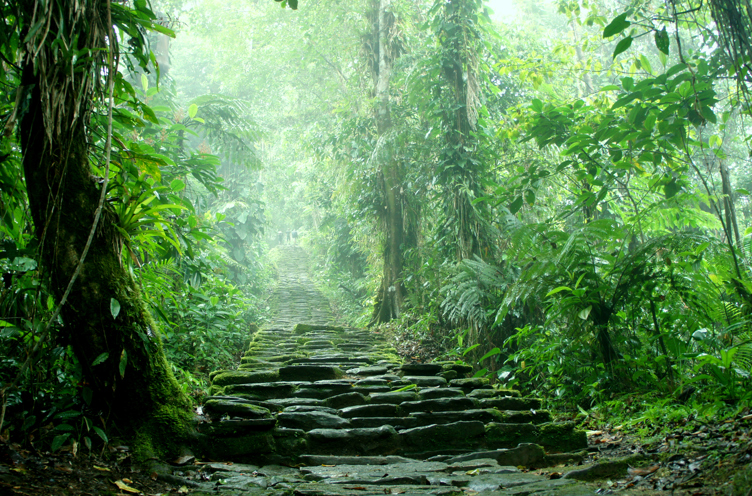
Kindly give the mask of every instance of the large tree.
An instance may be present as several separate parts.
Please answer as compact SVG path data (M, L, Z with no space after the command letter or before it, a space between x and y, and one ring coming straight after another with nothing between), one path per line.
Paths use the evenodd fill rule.
M126 435L135 435L137 445L144 451L176 446L189 432L189 403L179 388L166 361L158 332L140 296L139 288L121 262L122 238L115 226L117 220L102 201L106 182L93 174L92 161L104 155L92 153L96 142L105 142L103 130L91 124L93 112L105 113L115 87L124 87L116 66L122 54L113 26L129 36L135 59L145 65L150 55L140 26L150 26L154 17L143 0L135 2L135 9L105 0L53 1L28 0L5 3L5 12L13 10L23 44L18 57L21 80L15 109L23 155L24 173L35 231L39 240L41 264L56 298L62 302L62 337L71 346L94 393L92 403Z

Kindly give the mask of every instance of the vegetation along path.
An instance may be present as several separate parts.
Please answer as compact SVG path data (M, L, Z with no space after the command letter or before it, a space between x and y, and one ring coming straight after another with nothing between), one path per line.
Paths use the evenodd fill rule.
M492 388L485 379L467 377L473 368L458 362L404 363L392 348L371 331L333 326L328 303L307 278L303 249L286 245L279 267L279 284L274 295L275 315L271 324L255 332L238 370L213 372L211 395L202 406L207 420L199 425L205 459L224 461L203 464L195 491L226 494L299 494L303 495L367 494L591 494L590 489L570 479L531 473L526 469L582 460L587 441L585 432L575 429L573 422L554 423L537 398L522 398L517 391Z

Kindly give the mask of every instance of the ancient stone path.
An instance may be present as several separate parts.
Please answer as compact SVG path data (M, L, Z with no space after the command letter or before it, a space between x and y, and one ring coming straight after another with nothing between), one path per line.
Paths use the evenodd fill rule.
M552 479L523 470L579 460L587 444L585 433L575 429L572 423L554 423L537 398L522 398L517 391L492 388L485 379L469 378L473 368L456 362L405 363L380 336L368 330L335 327L328 303L307 277L305 253L298 246L282 246L278 285L272 298L274 322L256 331L237 370L212 373L211 395L203 405L206 420L199 425L201 451L199 459L217 461L203 464L191 494L254 495L372 495L395 494L428 495L569 495L594 494L570 479Z

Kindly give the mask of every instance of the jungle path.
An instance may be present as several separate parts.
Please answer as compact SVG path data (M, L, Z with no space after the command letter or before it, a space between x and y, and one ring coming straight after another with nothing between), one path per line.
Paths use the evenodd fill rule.
M537 398L522 398L518 391L493 389L486 379L470 378L472 367L456 362L404 363L395 350L373 331L335 326L328 302L307 277L307 259L301 247L282 245L277 286L272 298L273 322L256 331L237 370L212 373L211 395L204 403L205 422L198 424L202 439L200 459L217 461L202 463L192 494L255 495L372 495L395 494L434 495L520 495L536 494L569 495L594 494L590 488L569 478L553 478L527 469L582 461L587 444L586 435L571 423L554 423Z

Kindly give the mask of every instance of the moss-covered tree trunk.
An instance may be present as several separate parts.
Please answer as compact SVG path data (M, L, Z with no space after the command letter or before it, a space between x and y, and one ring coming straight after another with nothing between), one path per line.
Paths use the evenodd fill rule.
M385 233L385 241L383 255L383 274L376 305L374 309L374 322L386 322L399 316L403 302L405 291L402 278L404 260L402 251L404 237L402 175L393 150L393 124L390 112L389 84L391 80L393 56L388 37L395 19L389 11L391 0L373 0L373 6L376 16L374 25L375 37L378 41L375 45L379 50L375 56L377 69L374 73L374 80L376 100L375 117L379 138L376 154L380 169L385 203L385 210L382 215Z
M107 47L104 36L109 33L107 1L83 0L77 3L59 0L47 6L25 4L27 20L51 8L49 40L42 40L35 58L26 52L22 76L23 106L19 108L19 124L26 184L35 231L40 243L42 266L54 295L60 301L77 267L93 224L101 190L101 181L92 175L90 164L91 139L88 118L97 99L95 88L101 74L94 58L71 61L76 70L70 72L60 60L60 53L53 53L51 39L62 38L74 48L104 51ZM156 328L142 300L138 287L121 263L122 241L114 225L115 219L104 210L85 262L62 310L62 338L73 350L81 365L85 378L93 392L93 404L107 419L114 420L119 432L134 437L141 448L159 453L184 439L189 431L189 402L180 389L165 358ZM111 309L114 299L121 309L115 318ZM65 32L58 32L60 19L66 19Z

